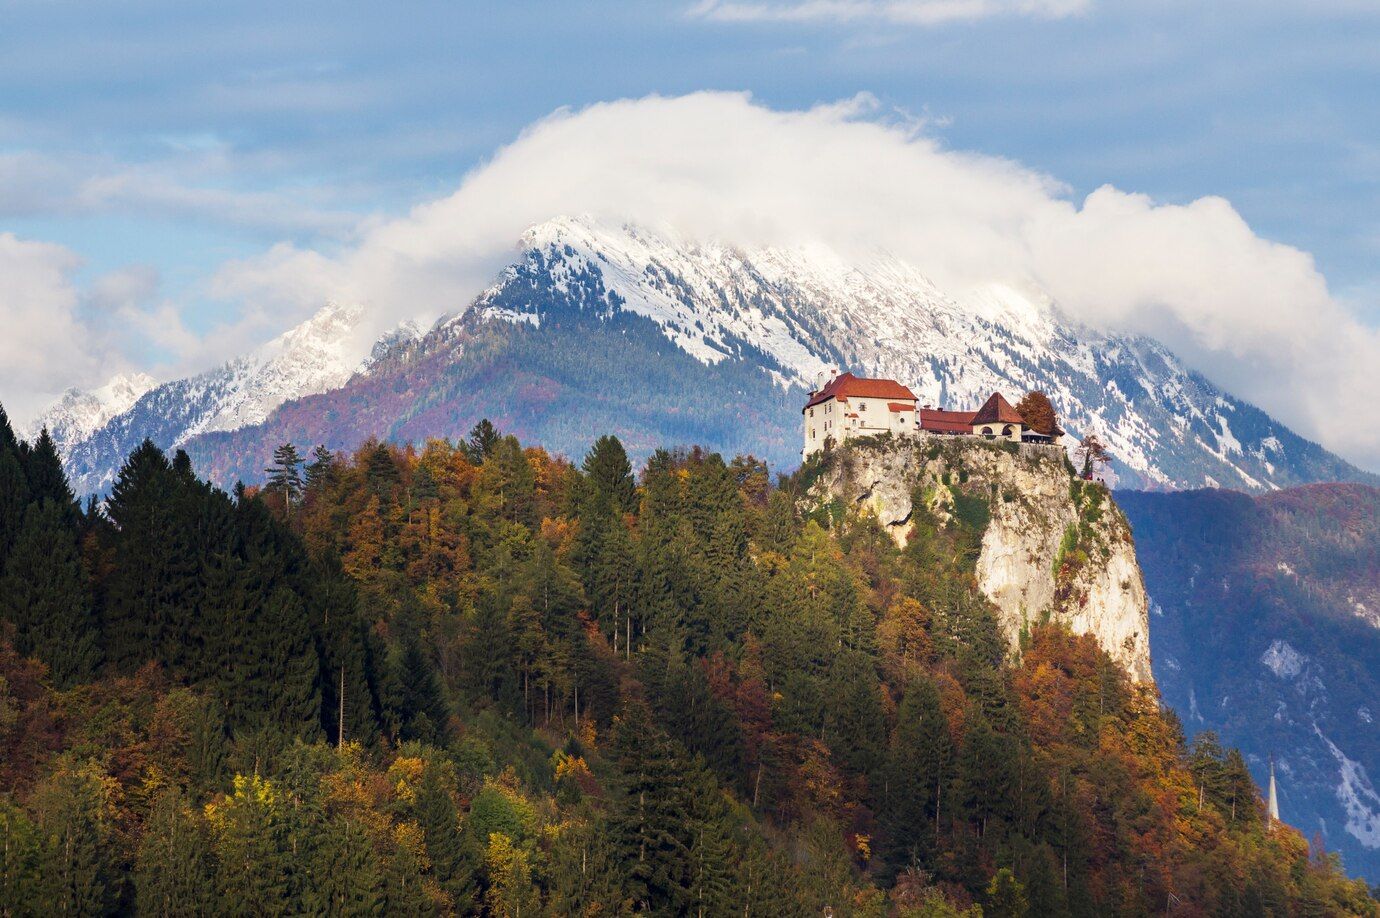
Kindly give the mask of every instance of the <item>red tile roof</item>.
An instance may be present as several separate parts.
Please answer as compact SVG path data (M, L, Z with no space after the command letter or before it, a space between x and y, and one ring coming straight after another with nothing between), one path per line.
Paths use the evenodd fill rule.
M805 408L809 408L833 398L859 397L915 401L916 397L908 388L893 380L860 378L850 373L845 373L832 380L810 398Z
M919 412L920 424L921 429L934 432L951 433L971 433L975 412L949 411L937 409L922 408Z
M972 422L974 425L987 424L1024 424L1024 420L1014 407L1010 405L1000 393L993 393L975 415Z
M891 402L887 405L891 412L900 412L914 410L915 406L914 404L908 404Z

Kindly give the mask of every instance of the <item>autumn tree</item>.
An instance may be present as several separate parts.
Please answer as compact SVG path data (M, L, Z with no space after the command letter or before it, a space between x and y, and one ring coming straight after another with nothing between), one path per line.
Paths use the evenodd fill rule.
M1058 424L1057 416L1052 404L1046 394L1039 390L1033 390L1026 393L1016 405L1016 411L1022 418L1028 428L1038 433L1052 436Z

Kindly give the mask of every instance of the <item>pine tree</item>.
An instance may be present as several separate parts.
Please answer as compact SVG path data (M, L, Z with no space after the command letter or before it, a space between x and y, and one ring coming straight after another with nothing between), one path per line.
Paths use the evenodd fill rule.
M32 804L43 842L41 857L41 900L52 914L79 915L101 915L111 912L120 898L122 878L117 859L113 805L114 781L93 762L60 771L36 790Z
M488 459L500 437L498 430L488 419L484 418L474 425L464 446L464 450L471 463L479 465Z
M69 514L75 513L75 498L68 484L60 456L46 428L43 428L38 438L25 456L25 470L31 501L51 500Z
M151 658L170 664L180 661L192 642L185 630L196 619L195 600L198 567L183 496L182 479L174 473L164 454L147 439L128 457L114 484L107 505L113 549L111 575L106 584L103 623L103 643L108 661L122 671L132 671Z
M338 472L337 460L335 454L323 445L319 445L314 448L312 455L314 460L305 466L305 488L307 492L318 493L329 483L333 481Z
M7 918L35 913L41 890L40 868L42 855L40 833L25 813L6 796L0 795L0 916ZM4 416L0 413L0 424Z
M155 802L138 848L133 876L138 909L142 914L166 916L201 916L214 910L212 858L204 820L177 792L164 792Z
M29 505L22 528L0 576L0 617L16 624L16 648L23 654L36 656L48 664L54 683L63 688L91 676L99 663L98 626L75 539L70 506L60 504L50 498Z
M0 566L1 568L23 524L26 509L30 501L28 484L17 449L7 449L0 444Z
M294 445L290 442L279 445L274 451L272 465L264 470L266 474L266 491L279 495L283 503L285 517L290 518L293 504L297 502L301 496L303 485L300 469L303 461Z
M897 713L897 723L885 769L884 788L880 810L885 833L884 862L892 873L913 861L927 863L937 846L946 807L954 805L945 798L952 779L953 748L937 688L928 678L915 681L908 690Z
M427 853L437 880L450 896L457 913L465 913L474 908L477 891L475 884L475 868L471 849L465 845L460 829L458 812L439 763L433 762L427 765L416 793L414 808L415 817L424 835Z

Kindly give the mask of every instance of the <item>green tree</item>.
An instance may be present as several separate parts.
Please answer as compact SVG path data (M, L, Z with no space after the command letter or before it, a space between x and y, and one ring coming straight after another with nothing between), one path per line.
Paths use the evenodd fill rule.
M24 456L26 475L30 500L35 501L49 500L59 506L66 514L75 515L75 498L69 486L57 448L45 427L33 445Z
M99 663L98 624L71 524L70 508L50 498L29 505L22 527L0 575L0 617L15 623L17 649L23 654L36 656L48 664L54 683L62 688L91 677Z
M464 447L467 457L473 464L480 465L489 458L501 436L495 426L487 418L483 418L473 426Z
M1023 886L1010 869L1003 867L996 872L987 887L987 904L983 914L995 918L1024 918L1028 911L1028 904Z
M116 782L102 771L96 763L91 762L70 769L64 768L37 788L31 805L42 837L41 866L41 901L52 914L91 916L111 913L120 899L123 878L115 846L115 804Z
M203 818L175 790L162 794L156 799L145 826L137 852L133 876L138 910L142 914L167 916L200 916L214 911L213 868L209 840Z
M6 796L0 796L0 917L9 918L38 913L41 888L40 867L41 849L39 832L25 813Z
M280 444L274 451L272 465L264 470L266 474L266 490L277 495L282 499L285 516L290 517L293 504L300 499L303 487L301 468L303 461L293 443Z
M467 913L475 907L475 865L471 848L465 845L460 828L458 812L442 764L433 761L428 763L416 792L414 813L423 833L433 872L443 889L449 894L457 913Z
M918 679L910 685L897 713L897 723L886 762L880 820L885 831L884 862L893 873L912 862L928 864L938 846L946 806L954 806L946 800L946 792L952 779L954 753L938 690L929 679Z

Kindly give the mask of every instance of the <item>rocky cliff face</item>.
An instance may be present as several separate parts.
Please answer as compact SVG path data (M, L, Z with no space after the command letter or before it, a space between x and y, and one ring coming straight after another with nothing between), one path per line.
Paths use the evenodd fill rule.
M1014 649L1018 649L1022 632L1034 624L1059 621L1077 633L1088 633L1138 681L1151 681L1147 598L1128 523L1103 486L1078 480L1060 447L991 443L973 439L922 436L914 439L873 438L852 442L826 459L813 487L817 499L836 500L873 516L904 546L917 514L926 514L940 525L951 525L962 504L967 519L978 519L983 532L975 572L978 587L998 607L1001 624Z

